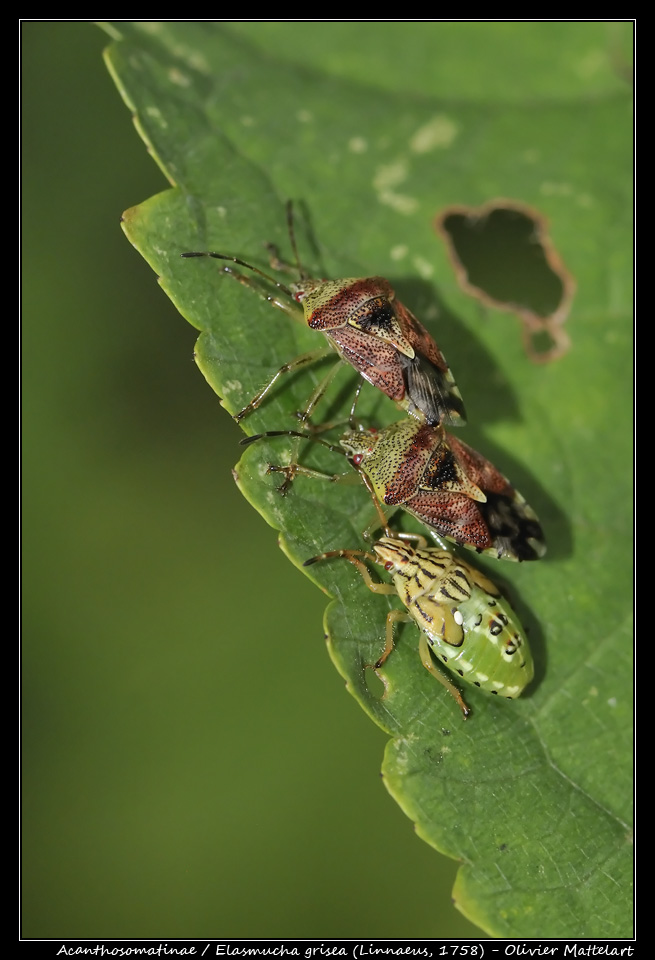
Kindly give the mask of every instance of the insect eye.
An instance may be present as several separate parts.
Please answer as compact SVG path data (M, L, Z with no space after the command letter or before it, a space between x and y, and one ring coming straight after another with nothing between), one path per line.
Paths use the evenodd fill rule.
M359 466L361 463L363 459L363 454L355 454L352 459L353 462L355 466Z
M392 569L394 565L392 561L386 561L384 565L384 568L388 571Z

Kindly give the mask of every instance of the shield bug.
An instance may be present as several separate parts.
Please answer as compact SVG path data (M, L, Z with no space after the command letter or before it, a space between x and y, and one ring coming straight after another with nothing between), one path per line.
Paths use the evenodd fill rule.
M302 268L297 251L293 227L292 206L291 201L287 205L287 220L291 246L295 257L298 280L286 285L238 257L216 252L183 252L182 257L209 257L236 264L265 279L285 296L285 301L274 295L264 295L272 304L294 316L300 316L296 305L300 304L304 321L310 328L324 334L329 346L302 355L280 367L268 382L234 418L239 421L258 408L281 375L313 362L335 351L340 359L312 394L300 417L306 421L341 364L348 363L367 381L397 403L402 409L422 422L458 426L466 422L462 399L446 360L434 340L407 307L399 301L389 281L380 276L326 280L310 278ZM250 278L225 265L224 271L262 295L262 289ZM276 249L269 243L268 248L272 252L271 265L274 269L290 269L277 255Z
M391 610L387 616L385 649L374 666L376 670L387 660L394 647L393 628L396 621L413 619L420 629L419 653L423 666L453 694L466 718L470 711L458 690L436 668L431 653L462 680L492 694L512 699L519 697L534 675L532 656L517 617L494 583L468 563L443 550L428 547L424 538L416 536L417 546L413 547L403 539L385 536L373 545L373 553L356 550L333 551L307 560L305 566L333 557L343 557L356 567L370 590L376 593L398 595L407 611ZM392 584L373 580L364 560L383 568L391 575Z
M339 446L313 438L334 451L343 452L360 473L373 497L384 506L404 508L438 534L464 547L487 553L497 558L514 561L535 560L543 556L546 549L542 528L534 512L521 495L489 460L439 427L434 427L406 418L380 430L350 430L339 440ZM323 476L317 471L293 463L287 466L270 465L269 471L282 473L286 476L280 492L285 493L297 474ZM267 434L248 438L241 443L247 444L263 436L286 435L308 438L297 431L273 431Z
M533 510L503 475L482 455L442 429L405 418L382 430L351 430L339 441L349 459L368 479L375 495L383 505L401 506L439 534L463 546L504 559L516 561L534 560L543 556L546 548L542 528Z

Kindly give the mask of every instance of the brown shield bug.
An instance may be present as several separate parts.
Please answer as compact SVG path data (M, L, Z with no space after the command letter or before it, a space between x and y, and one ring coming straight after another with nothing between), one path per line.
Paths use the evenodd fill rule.
M370 492L383 506L404 508L438 534L462 546L506 560L523 561L540 559L546 550L543 531L535 513L522 496L489 460L445 431L442 426L430 426L409 417L380 430L351 429L339 440L339 446L314 438L318 442L345 455L358 470ZM268 472L280 472L286 476L280 491L285 492L297 475L321 476L320 472L293 463L287 466L270 466ZM306 439L308 435L293 431L272 431L241 441L247 444L264 436L289 435ZM339 474L329 478L339 480Z
M340 444L353 464L366 475L378 501L387 506L401 506L439 534L461 545L504 559L518 561L540 559L546 550L543 532L535 513L520 494L490 461L443 429L405 418L382 430L352 430L340 440Z
M466 422L463 402L446 360L432 337L406 306L399 301L389 281L379 276L330 280L315 279L308 276L300 265L293 228L292 205L290 201L287 205L287 220L291 245L295 258L299 280L285 285L239 257L213 252L190 252L180 255L185 258L209 257L237 264L264 278L285 295L286 301L269 294L266 299L289 314L297 315L296 303L302 307L304 321L311 328L324 334L330 345L302 355L280 367L266 384L234 418L239 421L258 408L280 376L317 360L335 350L340 360L314 391L299 418L306 421L342 362L349 364L367 381L397 403L399 407L422 422L432 425L460 426ZM247 276L226 265L224 271L261 294L261 289ZM289 269L272 245L268 245L273 269Z

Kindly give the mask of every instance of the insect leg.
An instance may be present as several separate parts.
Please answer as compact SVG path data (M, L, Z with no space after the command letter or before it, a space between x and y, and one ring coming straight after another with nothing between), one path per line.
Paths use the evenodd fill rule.
M388 525L387 518L370 479L363 471L353 464L362 481L366 487L371 497L378 518L379 524L369 527L363 533L364 539L369 539L371 534L379 527L383 528L385 537L393 538L394 534Z
M307 425L313 411L315 407L324 395L329 385L344 362L341 357L319 383L311 395L304 409L297 413L297 418L303 425Z
M420 534L398 531L394 531L391 538L408 542L416 543L419 549L424 549L428 548L428 542L426 538ZM391 536L390 532L387 536Z
M286 215L287 227L290 243L295 260L295 267L290 264L281 258L277 246L273 243L266 243L265 246L269 253L270 259L269 261L272 268L280 271L299 276L301 282L307 279L308 275L302 266L298 252L295 234L293 212L293 200L288 200L286 204Z
M349 425L351 430L355 429L355 426L357 422L355 416L356 407L359 399L364 382L364 378L360 377L353 400L349 417Z
M381 667L394 649L393 626L396 621L406 622L413 620L406 612L398 609L394 609L387 614L386 623L386 642L384 652L374 665L374 669ZM397 593L394 587L393 592Z
M236 422L240 422L245 417L257 408L274 385L280 376L327 356L333 352L331 347L327 346L299 356L292 361L283 365L274 375L267 385L255 395L255 397L240 411L233 417Z
M279 490L284 496L297 475L302 475L331 482L338 482L349 483L358 482L358 473L334 474L328 474L324 472L303 466L296 461L286 466L269 464L267 473L283 473L286 477ZM245 446L264 438L282 436L288 436L300 439L311 440L324 446L331 451L346 456L342 448L312 435L292 430L275 430L247 437L240 441L240 445Z
M278 473L284 474L285 478L281 486L278 488L281 495L285 496L298 475L330 482L343 483L350 483L357 482L356 475L350 473L344 474L328 474L318 470L304 466L296 462L286 465L268 464L267 474Z
M289 298L289 302L280 300L275 296L267 293L250 278L228 266L224 266L222 270L243 285L252 289L263 299L271 303L292 317L298 318L298 311L292 291L288 287L254 266L239 258L210 251L188 252L180 254L182 258L195 258L206 257L235 263L248 269L260 276L278 288Z
M452 548L450 548L445 541L434 528L429 528L430 535L437 545L442 551L452 552ZM425 544L421 545L421 548L428 545L426 540Z
M419 642L419 654L422 664L430 673L435 678L446 688L459 705L465 720L469 715L471 711L466 704L456 686L449 681L437 668L432 658L426 634L422 630Z
M328 552L306 560L303 565L308 566L316 562L336 557L347 559L357 569L369 590L378 594L397 594L396 588L391 584L374 580L368 568L361 558L364 558L377 565L380 561L370 552L355 550L338 550Z

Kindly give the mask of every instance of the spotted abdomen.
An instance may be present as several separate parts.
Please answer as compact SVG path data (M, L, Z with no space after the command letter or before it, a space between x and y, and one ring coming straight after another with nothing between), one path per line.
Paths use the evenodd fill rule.
M490 693L509 698L517 698L533 678L534 672L532 657L520 624L512 609L493 582L469 564L447 552L430 549L410 549L400 542L383 538L374 548L393 577L395 587L410 614L427 637L433 654L451 671L468 683L473 684Z
M521 627L508 603L499 595L490 594L484 587L473 584L470 597L462 602L453 614L454 619L459 623L463 638L459 646L454 648L445 640L434 638L433 651L449 668L468 682L474 684L491 693L508 698L517 698L533 678L534 670L530 651L524 639Z

